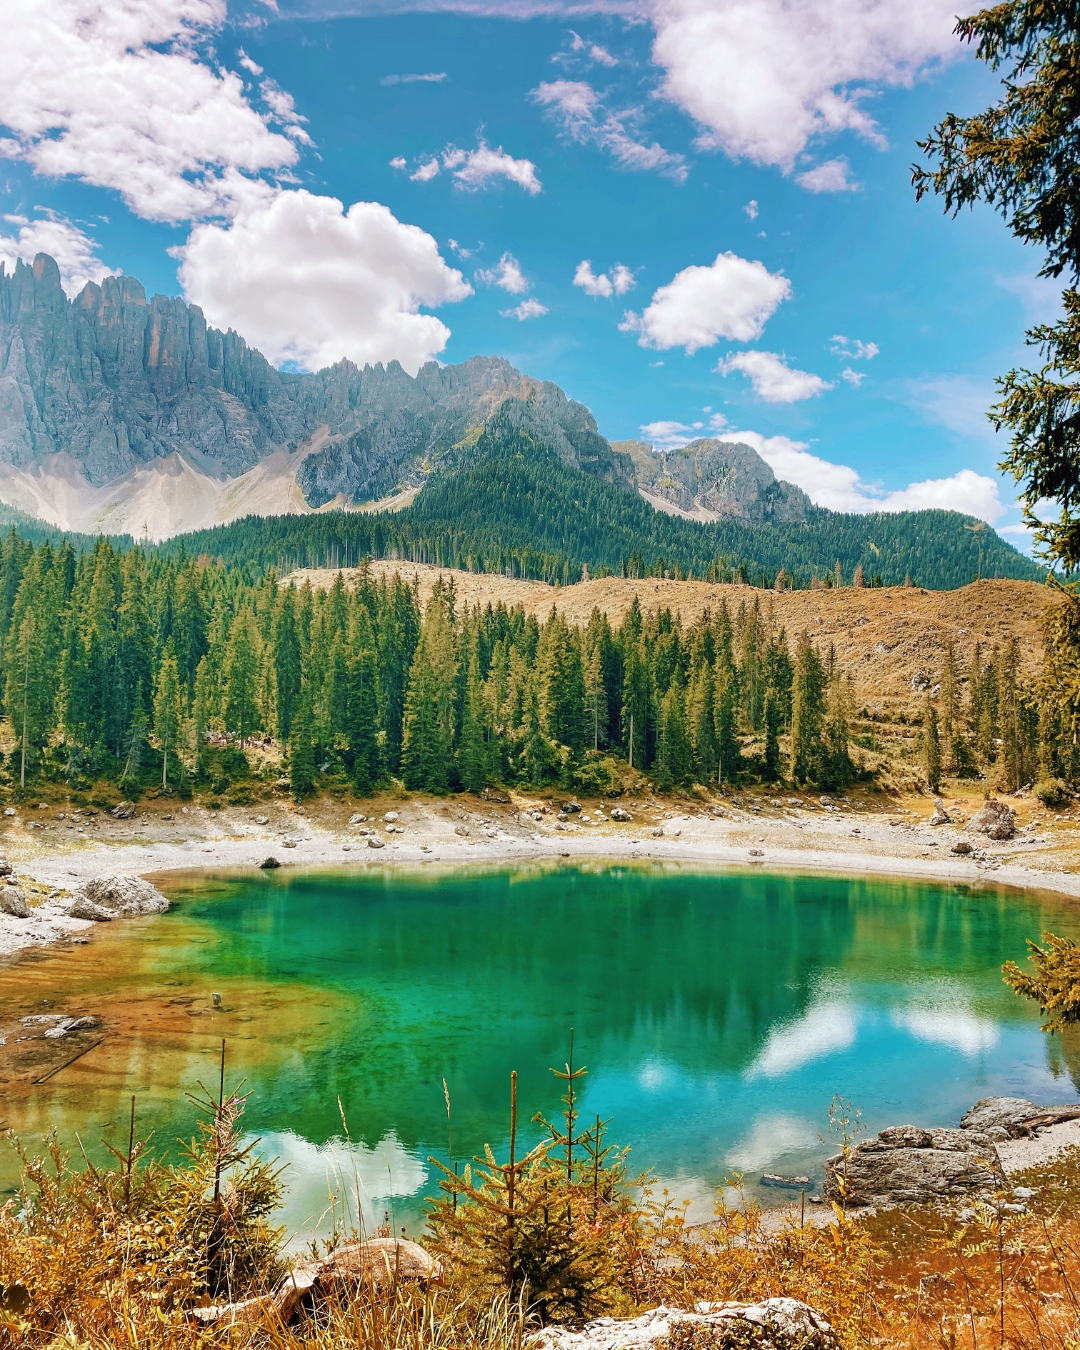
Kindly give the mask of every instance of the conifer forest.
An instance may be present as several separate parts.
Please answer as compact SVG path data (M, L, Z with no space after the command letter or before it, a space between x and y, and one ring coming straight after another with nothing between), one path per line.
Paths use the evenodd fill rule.
M257 771L251 749L275 747L274 771L299 798L321 785L344 784L361 796L398 779L409 790L478 792L490 784L541 786L616 795L629 769L648 774L657 788L786 781L833 791L873 772L861 750L875 748L874 727L838 670L834 652L775 624L766 592L745 587L746 601L718 607L687 626L668 611L645 615L636 600L617 628L597 609L583 627L570 624L556 609L542 621L518 608L460 604L452 580L440 580L423 611L414 586L361 568L352 588L339 576L327 591L282 584L273 569L252 580L246 568L103 542L78 554L69 543L33 545L12 531L0 550L0 624L4 709L11 727L3 769L16 790L49 779L78 791L103 778L132 791L155 784L188 796L197 784L220 792ZM963 670L950 648L941 654L941 686L935 701L927 698L918 737L921 773L933 789L943 775L994 775L1001 787L1080 776L1068 702L1021 675L1017 641L983 651ZM1049 688L1063 687L1050 661Z

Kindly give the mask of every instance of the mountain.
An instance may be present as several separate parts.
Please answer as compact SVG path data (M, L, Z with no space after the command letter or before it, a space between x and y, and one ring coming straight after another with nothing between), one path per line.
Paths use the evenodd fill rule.
M861 563L868 580L900 585L908 575L919 585L946 590L974 581L980 564L980 543L969 527L974 519L946 510L853 515L808 506L806 520L753 522L731 517L705 524L660 512L622 485L580 471L521 427L510 403L497 410L452 467L434 475L413 503L394 513L333 512L266 519L252 518L177 538L163 548L169 553L203 554L248 566L253 574L273 565L282 573L306 566L338 568L369 557L398 559L566 583L579 581L585 569L641 576L679 575L728 581L739 575L755 584L772 585L781 567L797 586L831 573L837 560L848 583ZM1036 580L1044 573L990 530L982 535L981 574Z
M209 328L200 309L172 296L147 297L137 279L112 276L67 301L54 259L39 253L31 268L19 262L11 275L0 266L0 499L64 528L142 531L157 538L250 513L274 514L368 501L417 489L509 399L520 423L557 451L562 463L631 487L634 475L628 459L613 452L588 410L553 384L524 376L503 359L479 357L447 368L430 361L411 378L396 361L360 369L347 360L313 374L280 373L236 334Z
M614 442L611 449L628 457L633 467L636 486L643 497L659 510L701 521L716 521L729 516L750 522L805 522L813 503L801 489L777 478L771 468L753 448L743 443L701 438L679 449L658 452L646 443L637 441Z

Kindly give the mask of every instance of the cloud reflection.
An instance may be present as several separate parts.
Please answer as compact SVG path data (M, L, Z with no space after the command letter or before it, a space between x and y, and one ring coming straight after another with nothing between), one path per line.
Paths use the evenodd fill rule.
M856 1011L853 1005L845 1000L829 999L813 1005L800 1018L775 1025L769 1031L764 1046L746 1072L746 1078L782 1076L814 1060L835 1052L847 1049L855 1042L858 1025Z

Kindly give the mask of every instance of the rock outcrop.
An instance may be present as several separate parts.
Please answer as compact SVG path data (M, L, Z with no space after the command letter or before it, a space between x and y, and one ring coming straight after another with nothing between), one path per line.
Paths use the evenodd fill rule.
M803 523L813 509L809 498L800 488L776 478L772 469L751 446L738 442L701 438L680 449L656 451L644 442L614 442L612 449L628 456L632 463L638 490L653 504L663 509L664 503L681 513L703 521L734 518L756 523L775 521Z
M139 280L111 276L67 300L54 259L39 253L30 267L20 262L10 275L0 267L0 486L23 470L46 478L20 478L16 506L35 511L34 499L53 498L54 515L63 510L50 483L77 499L80 487L98 489L130 477L129 492L139 491L134 474L169 459L174 477L187 470L216 480L235 479L277 455L301 488L300 507L316 508L335 499L366 501L422 484L431 469L450 465L497 408L580 470L633 487L630 460L614 452L586 407L568 398L556 384L527 377L502 358L477 357L453 367L430 361L411 376L397 361L359 368L347 360L308 375L280 372L238 335L209 327L201 310L177 297L147 296ZM218 522L186 519L185 529Z
M686 1343L716 1350L834 1350L838 1343L831 1324L811 1306L791 1298L777 1297L755 1302L698 1303L694 1312L661 1306L632 1319L621 1320L608 1317L591 1321L578 1330L551 1326L534 1336L529 1344L537 1350L643 1350L666 1343L673 1333L689 1331L696 1334Z
M858 1206L872 1205L883 1206L924 1202L977 1193L991 1193L1007 1184L993 1139L984 1133L969 1129L925 1129L912 1125L900 1125L883 1130L876 1136L826 1161L825 1198Z
M104 875L86 882L77 892L68 912L71 917L102 921L120 917L129 917L165 912L169 906L167 898L155 887L141 878L118 875Z

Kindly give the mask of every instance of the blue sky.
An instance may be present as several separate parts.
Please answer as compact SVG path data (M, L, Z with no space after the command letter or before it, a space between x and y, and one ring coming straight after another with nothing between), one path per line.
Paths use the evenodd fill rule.
M309 7L300 12L258 1L227 8L217 0L130 0L104 17L91 0L60 0L46 13L30 0L8 0L17 37L0 103L1 258L53 251L71 289L109 269L137 275L151 291L184 294L280 362L306 368L339 358L459 361L478 353L499 354L588 404L606 436L674 444L698 434L741 435L821 504L850 510L938 504L981 514L1022 545L1011 483L993 469L1000 452L985 417L996 375L1024 360L1023 329L1055 312L1055 288L1034 278L1040 261L984 209L949 221L934 200L915 205L909 173L916 142L946 110L973 111L994 96L996 81L950 38L954 6L931 0L903 5L845 0L630 0L588 5L485 3Z

